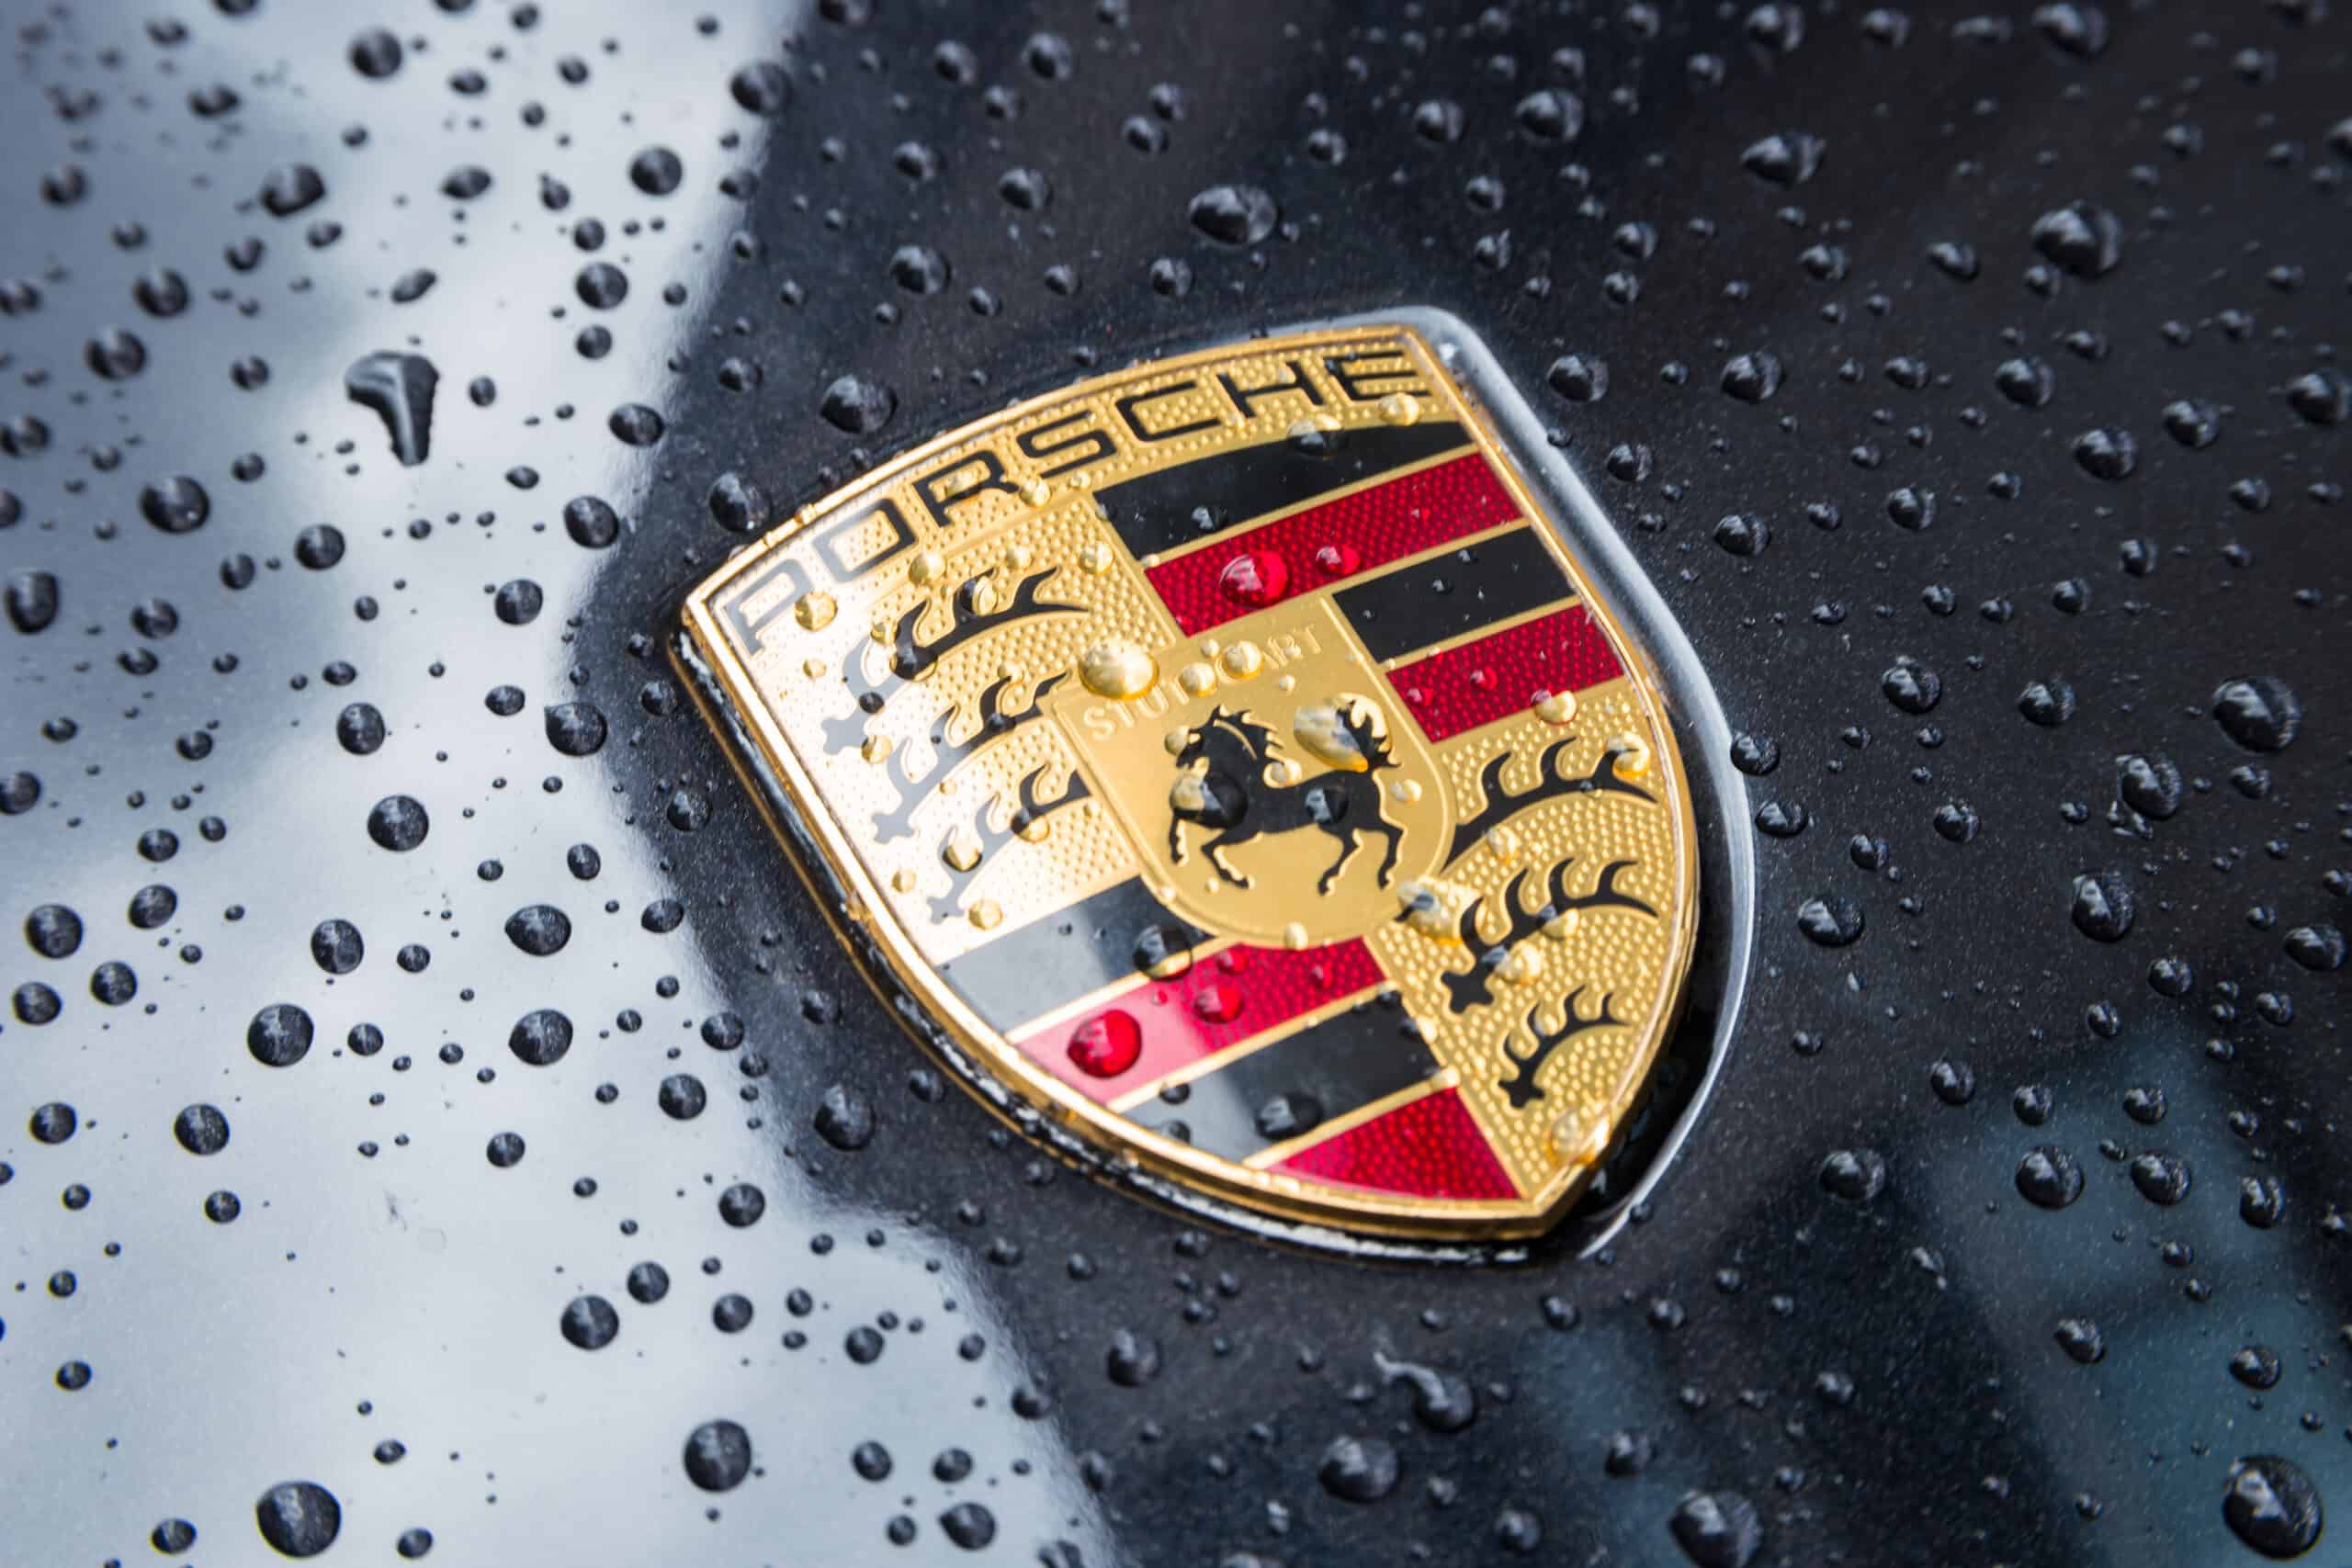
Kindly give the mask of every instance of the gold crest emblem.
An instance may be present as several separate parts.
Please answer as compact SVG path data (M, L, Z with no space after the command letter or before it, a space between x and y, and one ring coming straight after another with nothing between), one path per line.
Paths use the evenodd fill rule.
M1654 676L1487 421L1416 331L1377 324L1267 340L1137 366L998 413L912 451L785 522L697 588L685 608L691 659L748 747L860 948L929 1021L952 1060L1150 1182L1288 1219L1372 1235L1453 1239L1531 1235L1549 1226L1613 1145L1678 1011L1697 923L1691 798Z

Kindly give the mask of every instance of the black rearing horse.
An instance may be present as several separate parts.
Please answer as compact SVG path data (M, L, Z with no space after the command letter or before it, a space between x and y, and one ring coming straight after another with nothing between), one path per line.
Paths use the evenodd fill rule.
M1218 707L1189 733L1175 762L1185 773L1171 793L1170 853L1180 864L1188 857L1184 831L1187 822L1215 831L1202 849L1224 881L1241 887L1252 885L1227 863L1219 852L1254 839L1313 827L1341 841L1341 852L1318 881L1317 893L1327 893L1369 833L1385 838L1385 854L1379 874L1382 886L1389 885L1397 863L1403 829L1385 818L1378 773L1396 766L1373 715L1345 705L1339 720L1367 765L1363 772L1333 770L1301 784L1273 785L1262 782L1276 742L1271 730L1242 714Z

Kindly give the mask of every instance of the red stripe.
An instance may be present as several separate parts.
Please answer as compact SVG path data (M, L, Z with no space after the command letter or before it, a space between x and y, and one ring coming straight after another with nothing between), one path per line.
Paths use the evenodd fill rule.
M1384 973L1362 941L1353 941L1295 952L1279 948L1239 946L1227 948L1171 981L1141 983L1091 1013L1014 1038L1014 1044L1031 1060L1099 1103L1106 1103L1165 1076L1384 980ZM1130 1023L1140 1037L1140 1053L1126 1069L1106 1077L1085 1071L1073 1055L1072 1045L1091 1025L1125 1032Z
M1388 678L1430 741L1442 741L1501 717L1525 711L1547 694L1580 690L1618 677L1623 671L1601 629L1579 603L1393 670Z
M1518 515L1515 503L1481 456L1471 453L1218 540L1202 549L1148 569L1148 577L1186 636L1193 635L1267 606L1372 570L1433 547L1496 526Z
M1413 1100L1296 1152L1272 1168L1283 1173L1327 1183L1426 1198L1510 1200L1521 1196L1456 1089L1447 1088Z

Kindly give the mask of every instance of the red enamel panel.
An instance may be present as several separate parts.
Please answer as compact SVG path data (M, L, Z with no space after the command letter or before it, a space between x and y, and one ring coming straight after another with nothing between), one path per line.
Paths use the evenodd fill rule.
M1527 710L1544 694L1576 691L1619 677L1623 671L1603 633L1582 604L1571 604L1508 629L1401 666L1389 672L1391 684L1430 740L1440 742L1501 717Z
M1514 1200L1521 1196L1455 1089L1448 1088L1417 1099L1297 1152L1273 1168L1276 1171L1318 1181L1427 1199Z
M1014 1037L1013 1043L1031 1060L1098 1103L1107 1103L1163 1077L1385 980L1384 973L1361 940L1298 951L1241 945L1226 948L1171 981L1142 981L1084 1015ZM1081 1060L1101 1066L1124 1060L1130 1064L1107 1077L1088 1071ZM1122 1046L1136 1039L1141 1048L1131 1055Z
M1373 570L1424 550L1509 522L1517 515L1516 506L1482 456L1474 452L1217 540L1200 549L1148 569L1146 574L1186 636L1193 635L1281 601Z

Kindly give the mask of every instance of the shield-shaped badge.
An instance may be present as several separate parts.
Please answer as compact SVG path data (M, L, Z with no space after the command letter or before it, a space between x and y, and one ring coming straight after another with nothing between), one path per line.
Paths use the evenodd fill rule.
M697 588L686 608L691 651L862 950L912 1005L954 1065L1160 1189L1361 1234L1451 1239L1530 1235L1555 1219L1624 1127L1679 1006L1695 931L1697 874L1690 792L1653 674L1486 419L1416 331L1376 324L1262 340L1137 366L1001 412L912 451L784 523Z

